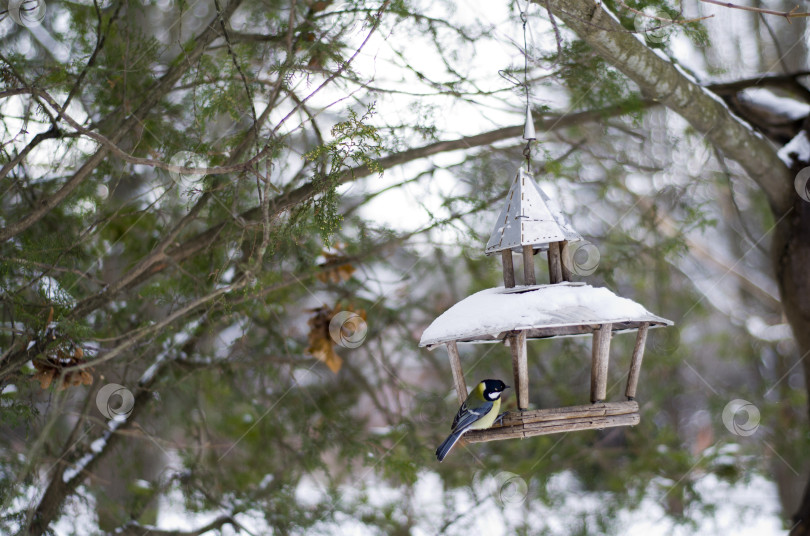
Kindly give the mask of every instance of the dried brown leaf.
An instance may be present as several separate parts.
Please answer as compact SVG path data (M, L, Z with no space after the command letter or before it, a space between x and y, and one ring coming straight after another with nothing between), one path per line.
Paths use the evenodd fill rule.
M328 366L333 373L337 373L342 366L342 359L334 352L334 341L331 339L329 331L329 324L335 312L331 310L328 306L323 306L312 311L316 314L307 321L310 328L308 339L309 341L307 352Z
M41 389L47 389L51 384L55 374L55 369L51 368L41 370L33 375L33 379L38 380L41 385Z

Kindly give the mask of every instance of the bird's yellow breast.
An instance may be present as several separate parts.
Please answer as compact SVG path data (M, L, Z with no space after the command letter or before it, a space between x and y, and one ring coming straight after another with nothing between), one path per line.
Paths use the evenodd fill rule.
M480 419L474 422L469 428L471 430L477 430L486 429L490 428L493 424L499 413L500 408L501 404L501 399L499 398L493 401L493 405L490 411Z

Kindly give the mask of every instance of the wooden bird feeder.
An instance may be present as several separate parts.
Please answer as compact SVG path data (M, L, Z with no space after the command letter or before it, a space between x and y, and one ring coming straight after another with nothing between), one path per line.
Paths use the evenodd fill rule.
M463 438L469 443L638 424L640 420L638 405L635 399L648 328L673 325L671 321L654 315L634 301L617 296L609 290L571 281L572 271L577 271L569 251L569 244L582 240L553 201L542 191L528 172L522 169L516 175L485 251L487 255L501 253L505 286L481 291L459 302L436 319L423 333L419 346L433 349L440 345L446 345L459 403L463 402L468 394L458 349L458 343L485 343L504 342L510 347L518 411L508 412L500 425L487 430L467 432ZM527 340L588 335L592 336L590 405L529 410L529 392ZM626 401L606 402L610 340L614 333L637 332L625 393ZM547 251L550 284L536 284L534 254ZM521 253L525 285L516 285L511 252Z

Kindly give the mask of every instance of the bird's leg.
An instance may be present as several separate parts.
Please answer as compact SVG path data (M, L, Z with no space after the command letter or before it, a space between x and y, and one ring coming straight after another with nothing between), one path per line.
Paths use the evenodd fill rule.
M495 420L493 424L493 426L497 425L502 426L503 424L503 420L504 416L509 412L503 412L498 415Z

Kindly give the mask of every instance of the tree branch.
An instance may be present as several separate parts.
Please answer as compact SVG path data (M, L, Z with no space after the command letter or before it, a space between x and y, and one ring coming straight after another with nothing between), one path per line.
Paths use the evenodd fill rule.
M601 56L638 85L643 93L679 114L710 142L728 157L737 161L764 192L773 211L778 217L789 209L794 195L788 168L778 157L773 147L742 120L735 116L721 100L699 84L676 65L660 57L623 28L616 17L606 12L604 6L591 0L550 0L551 8L575 33Z
M116 534L124 536L199 536L210 531L220 529L226 524L230 524L238 529L240 525L229 515L224 515L214 520L206 525L194 530L189 531L171 530L160 530L155 527L142 525L135 522L130 522L119 530Z
M790 12L782 11L778 11L761 8L733 4L728 2L724 2L717 0L699 0L702 2L729 8L744 10L764 14L774 15L783 17L790 23L790 18L795 18L810 17L810 13L804 12L797 12L800 6L796 5Z
M799 71L794 73L775 75L762 75L729 82L710 84L705 86L715 93L723 97L732 95L749 88L756 87L778 87L802 96L804 102L810 102L810 90L797 80L801 76L810 76L810 71Z
M172 88L181 77L202 54L210 43L219 36L215 22L221 15L217 14L215 19L198 38L194 48L187 54L187 61L175 62L154 85L136 111L125 120L111 140L114 145L140 123L152 109ZM0 229L0 242L4 242L29 228L59 204L78 187L107 156L108 149L103 146L85 162L64 185L51 195L40 200L35 208L22 218ZM229 18L243 0L232 0L225 9L221 16Z
M79 459L73 462L73 474L66 474L70 464L60 462L54 468L47 488L28 522L27 534L39 536L47 533L49 525L56 519L64 502L99 462L105 454L109 453L122 436L119 432L131 426L138 415L152 397L151 387L158 377L160 372L171 362L162 354L155 359L153 364L140 378L134 393L134 405L125 420L109 420L99 439L103 440L101 446L93 450L89 446L80 453L74 455ZM73 443L67 443L63 452L72 451ZM79 427L83 425L83 420L79 420L75 426ZM75 436L75 429L71 436Z
M212 245L223 236L229 222L222 221L195 235L169 250L156 248L116 282L111 283L102 292L82 299L63 320L76 319L86 315L112 301L119 293L135 287L164 270L173 263L181 263ZM486 146L504 140L519 137L523 131L523 125L496 130L472 136L438 142L393 154L379 160L379 164L386 169L445 152ZM548 132L624 114L627 108L621 104L606 108L561 115L552 115L535 121L537 132ZM274 216L318 194L318 189L310 182L296 189L277 196L268 202L270 215ZM27 361L36 357L37 344L26 350L24 346L9 352L7 357L0 364L0 383L6 381ZM372 171L365 165L345 171L340 179L341 185L370 175ZM257 219L261 213L261 206L256 206L237 215L237 220L248 221ZM642 105L652 105L651 100Z

